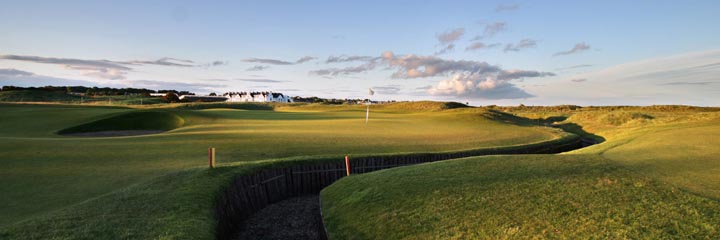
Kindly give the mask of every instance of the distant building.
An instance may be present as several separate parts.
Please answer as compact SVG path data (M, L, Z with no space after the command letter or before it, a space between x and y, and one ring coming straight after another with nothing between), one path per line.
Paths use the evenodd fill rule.
M150 93L149 95L152 97L162 97L166 95L166 93Z
M293 102L293 99L289 96L285 95L281 93L265 92L229 92L222 95L227 98L229 102L281 102L286 103Z
M179 100L183 102L224 102L228 100L228 98L223 96L207 96L187 95L181 95L183 96L179 96Z

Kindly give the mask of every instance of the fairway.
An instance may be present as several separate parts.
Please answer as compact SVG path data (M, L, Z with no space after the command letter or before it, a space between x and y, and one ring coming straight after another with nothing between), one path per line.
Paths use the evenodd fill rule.
M364 106L331 106L323 105L279 106L274 110L243 110L243 105L221 105L207 109L193 109L181 106L154 108L139 108L63 105L0 104L3 115L0 121L0 178L2 215L0 226L40 216L151 180L159 176L188 169L201 168L206 165L206 152L208 147L217 147L217 158L220 165L290 157L333 156L340 158L346 154L366 154L445 151L525 144L555 139L567 134L557 129L508 123L496 119L498 114L483 109L465 108L443 110L434 103L420 103L413 105L388 106L372 109L369 125L364 123ZM58 131L69 129L74 132L88 130L132 130L133 128L170 130L160 134L140 136L91 138L57 135ZM142 122L160 122L153 125L119 124L139 117ZM171 124L164 120L176 118Z

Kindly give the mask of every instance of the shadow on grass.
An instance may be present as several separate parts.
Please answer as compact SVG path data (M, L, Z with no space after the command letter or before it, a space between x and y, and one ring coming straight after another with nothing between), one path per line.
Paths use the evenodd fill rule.
M604 137L585 131L582 126L575 123L557 123L564 121L569 117L565 116L549 116L551 117L533 119L517 116L512 114L496 110L489 110L484 116L492 120L522 126L546 126L559 128L567 132L581 136L583 139L583 144L590 145L604 142L606 140Z
M556 127L562 129L567 132L573 133L578 135L582 137L583 139L583 144L586 144L591 145L601 143L605 141L606 140L604 137L591 133L584 131L582 126L574 123L563 123L561 124L554 124L551 126Z

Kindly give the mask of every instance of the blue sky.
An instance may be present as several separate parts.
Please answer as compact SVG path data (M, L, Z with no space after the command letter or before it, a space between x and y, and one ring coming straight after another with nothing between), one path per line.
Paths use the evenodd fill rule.
M479 105L495 104L512 105L578 104L584 105L631 104L643 105L664 104L720 105L720 32L718 28L720 5L719 1L554 1L550 2L528 1L310 1L113 1L5 1L0 6L0 32L0 85L89 85L122 87L177 88L201 93L256 90L272 90L292 95L346 98L364 98L368 88L376 89L378 100L454 100Z

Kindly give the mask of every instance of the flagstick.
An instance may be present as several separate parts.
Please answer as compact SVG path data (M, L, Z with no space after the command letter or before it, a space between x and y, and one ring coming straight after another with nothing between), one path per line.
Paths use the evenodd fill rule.
M368 124L369 118L369 110L370 102L367 103L366 118L366 125Z
M374 91L370 88L368 89L369 91L369 95L367 101L366 120L366 125L368 124L369 118L369 107L371 103L370 97L373 95L374 95Z

